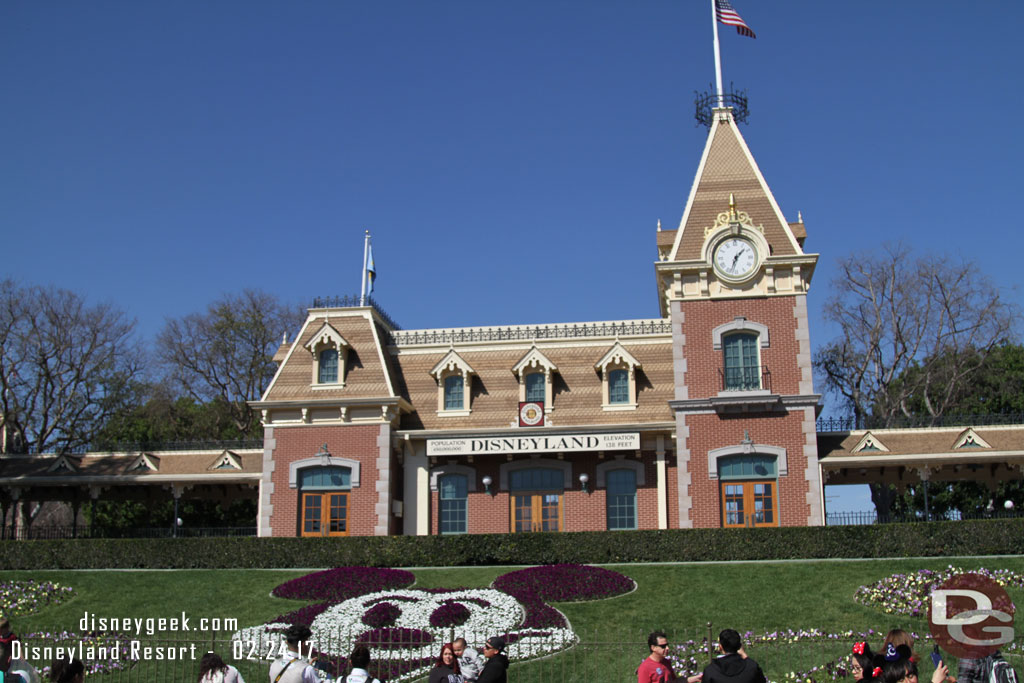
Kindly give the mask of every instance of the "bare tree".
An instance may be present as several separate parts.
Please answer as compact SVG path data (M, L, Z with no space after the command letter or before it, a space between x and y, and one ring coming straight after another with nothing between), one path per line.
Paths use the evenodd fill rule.
M3 426L3 450L22 453L67 452L87 446L111 415L133 400L141 356L139 344L134 334L135 322L110 304L88 305L80 295L64 289L20 286L11 280L0 281L0 416Z
M843 259L824 310L826 320L838 326L841 334L817 350L814 363L826 391L838 396L860 425L868 419L879 426L891 426L903 417L926 415L934 420L957 405L973 378L981 371L990 352L1013 337L1021 317L1018 308L1001 297L1000 292L983 271L971 262L955 261L948 257L917 257L904 245L887 245L880 253L854 254ZM895 493L889 486L871 485L872 498L880 514L889 510Z
M168 319L157 340L158 353L171 381L178 385L190 396L199 401L222 401L226 403L235 426L242 434L255 435L258 430L258 419L246 402L258 399L272 378L276 368L272 358L282 339L282 335L296 330L304 318L304 311L295 306L287 306L268 293L248 289L237 295L227 295L209 305L205 313L193 313L179 319Z
M841 334L818 350L814 362L827 390L839 396L859 421L869 417L883 425L912 414L908 403L913 397L929 416L938 417L954 402L993 348L1012 337L1019 320L1019 310L1001 297L999 290L972 262L957 262L947 257L915 257L905 245L888 245L878 254L854 254L843 259L824 311L826 320L839 326Z

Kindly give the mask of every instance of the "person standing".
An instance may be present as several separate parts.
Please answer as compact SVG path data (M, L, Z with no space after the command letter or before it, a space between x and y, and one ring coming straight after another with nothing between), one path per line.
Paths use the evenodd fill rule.
M509 664L509 660L503 652L505 648L505 641L499 636L493 636L486 641L483 650L483 655L487 660L476 683L507 683L507 671Z
M453 643L454 651L459 663L460 671L464 678L469 683L475 683L479 676L483 666L482 658L476 650L469 646L464 637L459 637Z
M307 660L310 650L308 642L313 634L307 625L292 625L284 632L288 650L286 655L274 661L270 668L269 675L269 683L322 683L316 670Z
M378 679L372 677L368 670L371 659L370 651L366 645L362 644L357 644L350 655L349 660L352 670L350 674L344 679L344 683L381 683Z
M757 662L747 656L743 649L742 641L737 631L730 629L724 629L719 636L719 649L721 654L706 667L703 672L703 683L767 683L764 674Z
M666 657L669 645L666 634L661 631L654 631L648 635L649 656L642 661L637 671L637 677L638 683L662 683L675 680L675 675Z

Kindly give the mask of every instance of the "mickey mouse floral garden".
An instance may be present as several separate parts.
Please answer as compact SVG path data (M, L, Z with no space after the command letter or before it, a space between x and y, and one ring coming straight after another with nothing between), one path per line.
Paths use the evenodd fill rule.
M728 626L738 629L771 681L851 681L845 659L854 640L880 641L884 633L895 626L917 634L922 652L928 647L927 593L951 574L968 571L985 574L1003 585L1016 605L1024 598L1024 557L983 558L682 564L576 565L408 569L345 567L324 570L10 571L0 583L0 608L26 643L82 643L109 656L89 662L90 680L119 681L134 671L158 670L152 662L132 660L129 643L136 638L153 645L198 643L200 655L212 647L254 681L264 680L269 661L263 656L279 647L281 633L291 624L309 625L324 676L344 673L351 647L358 641L371 646L373 673L386 682L423 679L441 644L461 635L477 645L490 635L503 635L509 644L510 680L627 680L646 653L646 633L660 628L668 632L676 674L699 672L707 660L706 636ZM80 630L84 614L141 619L189 614L193 624L206 617L238 626L230 631L139 634ZM190 671L199 661L176 662L168 680L194 680ZM1021 629L1017 641L1003 651L1018 668L1022 662ZM129 680L157 679L145 673Z

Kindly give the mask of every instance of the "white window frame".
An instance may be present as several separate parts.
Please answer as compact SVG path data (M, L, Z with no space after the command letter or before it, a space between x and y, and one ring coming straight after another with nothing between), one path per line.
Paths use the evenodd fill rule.
M351 345L327 322L320 329L304 347L310 351L313 360L312 367L311 388L316 389L333 389L345 387L347 359L347 352ZM320 352L331 348L338 352L338 373L336 382L323 383L319 382L320 370Z
M641 367L641 363L618 342L595 364L595 369L599 371L602 381L602 409L606 411L635 410L638 406L636 383L636 370ZM608 376L610 371L618 369L627 370L628 374L629 402L610 404L609 395L609 385Z
M447 353L441 361L435 365L431 372L438 384L438 394L437 415L441 417L454 417L469 416L472 411L470 400L471 396L472 376L476 374L472 367L453 349ZM463 380L463 401L462 408L447 410L445 406L445 382L446 378L455 375L460 375Z

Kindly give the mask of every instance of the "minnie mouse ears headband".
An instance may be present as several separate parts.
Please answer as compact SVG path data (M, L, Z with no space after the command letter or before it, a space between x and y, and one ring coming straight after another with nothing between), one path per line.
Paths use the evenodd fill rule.
M872 678L879 678L882 674L883 671L881 667L875 667L872 672Z
M852 649L853 654L863 656L865 651L866 642L855 642Z

